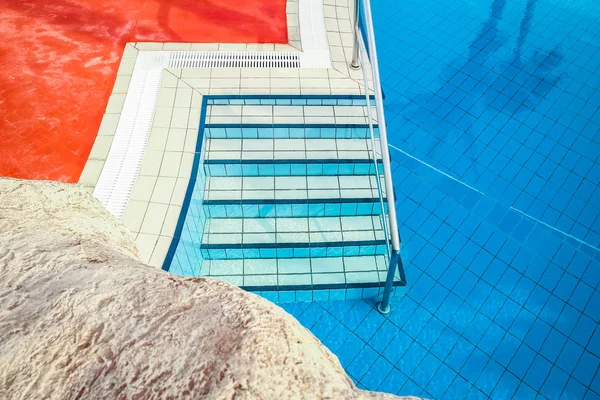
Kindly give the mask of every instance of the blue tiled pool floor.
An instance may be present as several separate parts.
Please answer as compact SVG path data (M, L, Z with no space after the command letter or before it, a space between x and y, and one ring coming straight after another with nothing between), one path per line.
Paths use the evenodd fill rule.
M361 388L440 399L600 399L600 291L600 162L600 1L494 0L479 1L451 0L379 0L372 3L386 105L398 209L408 287L405 297L392 301L393 313L384 318L363 301L282 304L338 356L346 370Z
M557 1L549 0L487 0L474 2L461 0L407 0L399 2L384 0L373 3L383 85L387 95L386 114L391 135L390 143L450 174L498 200L596 247L600 246L600 100L600 3L586 0Z
M404 244L403 255L409 285L405 297L394 300L392 313L385 319L364 301L298 303L281 304L337 355L349 374L361 388L439 399L489 398L592 399L600 394L600 376L597 372L600 361L600 294L597 290L600 277L598 273L600 254L594 249L520 213L406 156L396 155L394 178L399 187L411 187L410 195L400 195L398 200Z

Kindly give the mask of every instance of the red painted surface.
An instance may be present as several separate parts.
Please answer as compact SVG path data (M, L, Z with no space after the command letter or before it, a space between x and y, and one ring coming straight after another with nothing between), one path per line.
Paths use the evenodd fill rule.
M116 74L125 43L137 41L253 43L287 43L285 0L0 0L0 34L3 38L0 47L0 162L0 175L29 179L48 179L74 183L78 180L95 139Z

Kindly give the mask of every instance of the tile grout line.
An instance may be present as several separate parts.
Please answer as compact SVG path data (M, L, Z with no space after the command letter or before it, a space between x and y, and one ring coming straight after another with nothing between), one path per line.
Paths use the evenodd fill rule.
M509 209L514 211L536 222L545 226L570 238L599 252L600 252L600 248L594 246L572 235L565 232L546 223L514 207L510 206Z
M418 158L413 156L405 151L389 143L389 147L390 147L398 151L416 161L434 170L458 183L459 183L485 196L485 193L480 191L464 182L446 173Z
M518 213L559 233L593 249L600 252L600 248L592 245L587 242L561 230L546 223L512 206L508 206L508 209L512 210ZM416 161L421 163L426 166L436 171L458 183L459 183L473 190L482 195L489 196L485 193L444 172L429 164L415 157L395 146L391 144L388 146L400 152ZM501 204L499 200L495 199L494 200Z

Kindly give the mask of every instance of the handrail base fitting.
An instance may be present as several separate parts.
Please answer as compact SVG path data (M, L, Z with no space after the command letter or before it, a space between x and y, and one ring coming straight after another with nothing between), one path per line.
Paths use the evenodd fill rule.
M376 307L378 312L383 315L386 315L390 313L391 309L390 305L388 304L386 308L383 308L383 302L379 302Z

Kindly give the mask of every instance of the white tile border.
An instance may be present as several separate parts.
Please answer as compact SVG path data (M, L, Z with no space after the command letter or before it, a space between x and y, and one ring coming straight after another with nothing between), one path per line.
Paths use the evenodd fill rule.
M304 58L303 61L307 67L315 68L320 62L320 60L326 60L329 65L323 67L330 68L330 54L325 25L323 6L323 0L300 0L299 5L299 14L300 34Z
M218 45L218 51L190 50L178 51L179 47L171 47L171 51L157 51L152 49L165 49L166 43L160 47L156 44L145 46L138 46L137 58L124 57L119 68L120 75L125 71L131 74L127 92L107 106L107 111L117 102L121 114L110 149L95 187L93 193L116 218L122 220L141 168L157 104L162 72L166 68L200 68L228 66L250 68L331 68L331 61L325 26L322 0L300 0L298 8L302 52L260 51L248 51L248 45ZM129 44L124 51L130 51ZM182 49L189 49L186 44Z

